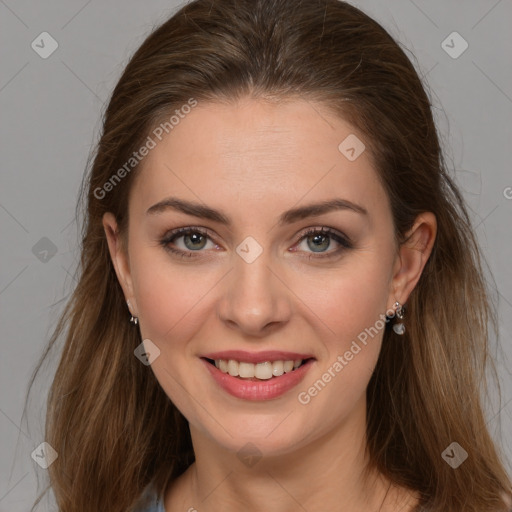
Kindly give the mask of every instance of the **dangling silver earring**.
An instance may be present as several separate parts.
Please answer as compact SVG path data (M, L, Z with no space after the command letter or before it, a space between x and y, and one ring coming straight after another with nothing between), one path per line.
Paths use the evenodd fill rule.
M133 317L135 316L131 315L130 322L137 326L138 323L138 317ZM131 302L127 301L128 308L130 308L130 303Z
M403 319L405 315L405 308L397 301L394 305L396 313L396 317L400 320L404 320ZM405 332L405 324L402 322L398 322L393 325L393 329L395 333L399 335L403 335Z

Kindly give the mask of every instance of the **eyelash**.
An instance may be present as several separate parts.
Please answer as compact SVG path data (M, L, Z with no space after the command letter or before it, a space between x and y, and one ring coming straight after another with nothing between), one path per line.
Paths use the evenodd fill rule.
M330 228L326 227L320 228L310 228L305 232L301 236L295 245L297 245L309 236L318 234L327 236L340 244L341 248L325 253L311 253L307 259L327 258L336 256L344 250L354 248L348 237L342 235ZM200 250L196 251L185 251L171 247L170 244L176 239L189 234L200 234L211 240L211 238L207 231L198 227L182 227L169 232L160 242L164 249L182 258L196 258L194 253L204 252Z

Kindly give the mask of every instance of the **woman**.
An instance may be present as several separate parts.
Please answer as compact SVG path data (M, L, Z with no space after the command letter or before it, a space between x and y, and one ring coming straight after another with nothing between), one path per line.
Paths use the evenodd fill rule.
M65 348L49 395L46 440L60 456L49 468L53 491L61 512L146 510L173 511L376 511L495 512L510 509L511 483L488 432L480 398L488 352L488 321L493 319L482 274L479 252L460 193L445 169L428 97L407 55L381 26L359 10L338 0L193 0L149 36L130 61L114 91L105 114L103 132L87 183L87 205L79 283L51 342L67 331Z

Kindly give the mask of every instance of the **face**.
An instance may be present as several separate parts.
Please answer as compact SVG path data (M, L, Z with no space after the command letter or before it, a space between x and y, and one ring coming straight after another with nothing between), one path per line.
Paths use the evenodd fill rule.
M155 345L161 351L150 367L164 390L188 420L193 431L233 451L251 441L264 453L287 453L337 429L352 418L363 418L365 391L377 361L381 345L385 316L396 300L405 301L406 286L399 268L389 201L365 150L355 159L360 148L355 129L317 104L301 100L273 105L248 98L233 105L199 104L148 153L131 189L126 253L111 248L118 275L133 314L138 316L142 339L150 352ZM290 371L290 361L304 360L299 368ZM331 209L307 207L333 201ZM116 224L107 215L105 226ZM209 360L218 360L219 370ZM253 378L237 376L256 374Z

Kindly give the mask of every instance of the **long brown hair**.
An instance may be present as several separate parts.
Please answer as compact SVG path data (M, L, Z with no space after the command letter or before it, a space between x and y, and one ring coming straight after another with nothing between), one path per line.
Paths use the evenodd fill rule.
M45 439L60 456L49 468L50 484L61 512L123 512L132 507L144 488L153 482L160 493L195 460L187 422L163 391L153 374L133 356L141 335L129 323L128 310L110 258L101 220L105 211L116 215L121 234L126 233L129 191L139 165L125 166L160 122L189 101L230 102L245 96L277 101L294 97L320 102L359 129L390 200L397 240L401 242L418 214L429 210L437 216L438 231L433 251L407 305L407 331L403 338L386 329L380 358L367 390L368 446L372 465L395 483L420 492L422 509L437 512L486 512L504 510L503 494L512 492L510 480L486 426L482 402L490 359L488 329L498 324L484 279L481 258L462 197L447 170L433 118L429 97L409 58L383 27L355 7L337 0L194 0L151 33L131 59L114 90L104 115L103 129L91 167L83 186L85 208L78 282L37 369L59 337L66 339L48 398ZM440 455L454 441L467 451L468 459L455 470ZM107 189L106 184L123 165L126 172Z

